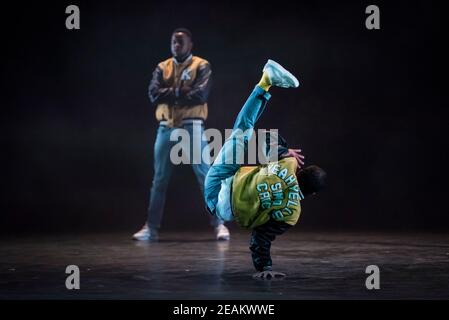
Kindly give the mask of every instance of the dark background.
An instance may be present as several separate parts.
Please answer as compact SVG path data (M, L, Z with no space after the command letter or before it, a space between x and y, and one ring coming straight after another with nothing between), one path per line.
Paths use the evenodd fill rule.
M279 61L299 77L303 87L296 90L272 89L273 98L260 123L260 128L278 128L293 146L302 146L308 163L317 163L328 171L330 187L321 194L304 202L300 228L377 229L411 230L422 229L445 229L449 227L447 173L447 52L443 49L447 40L444 10L437 2L417 1L285 2L208 2L116 1L77 1L63 3L37 2L3 6L1 22L2 95L1 146L2 181L0 227L1 233L127 230L131 234L144 223L152 176L152 156L157 123L147 97L147 87L156 64L170 56L169 45L171 30L180 26L190 28L194 36L194 53L211 61L214 82L209 102L210 116L205 126L219 129L230 128L240 107L261 75L261 69L268 58ZM208 229L208 220L191 167L177 167L170 185L163 225L166 230ZM381 13L381 30L370 31L365 28L365 7L377 3ZM81 12L81 30L66 30L65 6L77 3Z

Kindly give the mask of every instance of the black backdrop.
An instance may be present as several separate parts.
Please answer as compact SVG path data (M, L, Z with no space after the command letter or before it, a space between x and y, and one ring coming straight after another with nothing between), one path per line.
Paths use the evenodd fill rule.
M147 97L147 88L152 71L158 62L170 56L169 43L171 31L180 26L190 28L194 36L194 52L212 63L214 84L210 95L208 127L222 129L231 127L235 115L260 76L262 67L268 57L281 62L300 78L303 86L296 90L272 89L273 98L259 125L263 128L278 128L291 144L302 147L309 163L319 164L328 171L330 187L319 196L304 202L301 228L322 228L326 227L363 229L380 228L407 230L426 228L447 228L449 224L447 205L447 104L445 100L447 89L444 10L434 1L403 1L375 2L381 10L381 30L370 31L365 28L365 9L371 2L362 1L342 2L305 1L260 3L236 2L110 1L106 2L80 1L54 3L40 1L3 7L1 20L2 92L1 141L2 147L2 204L0 219L2 233L63 231L136 230L144 222L151 183L153 146L157 124ZM184 230L208 228L208 221L192 171L186 166L177 168L170 185L163 228ZM81 11L81 30L65 30L65 6L78 4Z

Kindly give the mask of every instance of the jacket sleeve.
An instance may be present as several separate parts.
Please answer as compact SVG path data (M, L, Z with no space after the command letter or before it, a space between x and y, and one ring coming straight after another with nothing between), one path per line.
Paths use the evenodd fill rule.
M209 62L199 67L196 78L193 85L191 90L185 95L180 97L180 104L190 106L206 103L209 95L212 82L212 76L211 78L212 73L211 68Z
M154 105L161 103L171 103L174 99L174 90L170 87L166 87L163 83L162 70L158 65L153 73L151 82L150 83L148 91L150 102Z
M274 241L276 236L282 234L288 230L292 226L284 222L275 221L271 217L270 220L266 223L253 229L250 244L250 248L252 255L252 259L254 267L258 271L262 271L271 270L272 262L270 254L271 242Z

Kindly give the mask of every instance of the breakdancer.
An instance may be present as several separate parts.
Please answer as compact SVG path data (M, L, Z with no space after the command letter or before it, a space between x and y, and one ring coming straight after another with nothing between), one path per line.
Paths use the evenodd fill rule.
M206 177L204 194L207 210L213 215L225 221L235 220L241 227L252 230L250 245L254 267L258 271L253 277L267 279L286 277L284 273L272 271L272 263L270 252L271 243L277 235L281 235L297 223L301 211L300 202L306 196L314 194L325 186L326 171L314 165L302 168L304 157L299 149L288 149L286 142L279 135L276 161L261 165L253 166L243 166L237 163L248 147L248 141L253 133L255 125L265 108L271 95L267 92L271 86L275 86L285 88L298 87L299 83L295 76L273 60L268 60L263 69L263 75L236 118L231 136L226 141Z

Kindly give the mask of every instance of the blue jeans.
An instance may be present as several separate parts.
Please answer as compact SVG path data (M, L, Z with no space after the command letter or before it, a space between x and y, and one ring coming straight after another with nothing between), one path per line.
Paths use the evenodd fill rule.
M251 137L256 123L263 111L271 95L258 86L256 86L239 113L235 121L232 134L225 142L222 148L217 156L206 177L205 184L204 194L207 210L214 216L222 217L227 220L231 220L232 212L222 212L230 210L230 199L231 195L230 188L231 179L241 166L238 160L243 158L248 141ZM219 194L220 196L220 204L217 209ZM221 193L222 185L223 181L223 188L225 192ZM222 204L223 201L228 201L228 204Z
M170 149L179 142L170 140L170 134L178 128L171 128L161 124L158 129L154 147L154 172L148 210L148 224L150 228L160 228L166 197L166 193L171 175L174 165L171 161L170 156ZM201 139L204 131L203 125L193 124L184 124L182 128L189 132L191 156L195 144L199 144L198 149L202 151L209 148L207 142ZM194 172L202 195L204 188L204 183L206 175L209 169L209 165L203 162L202 157L199 164L194 164L192 156L191 157L192 168ZM210 218L211 225L215 227L224 222L214 216Z

